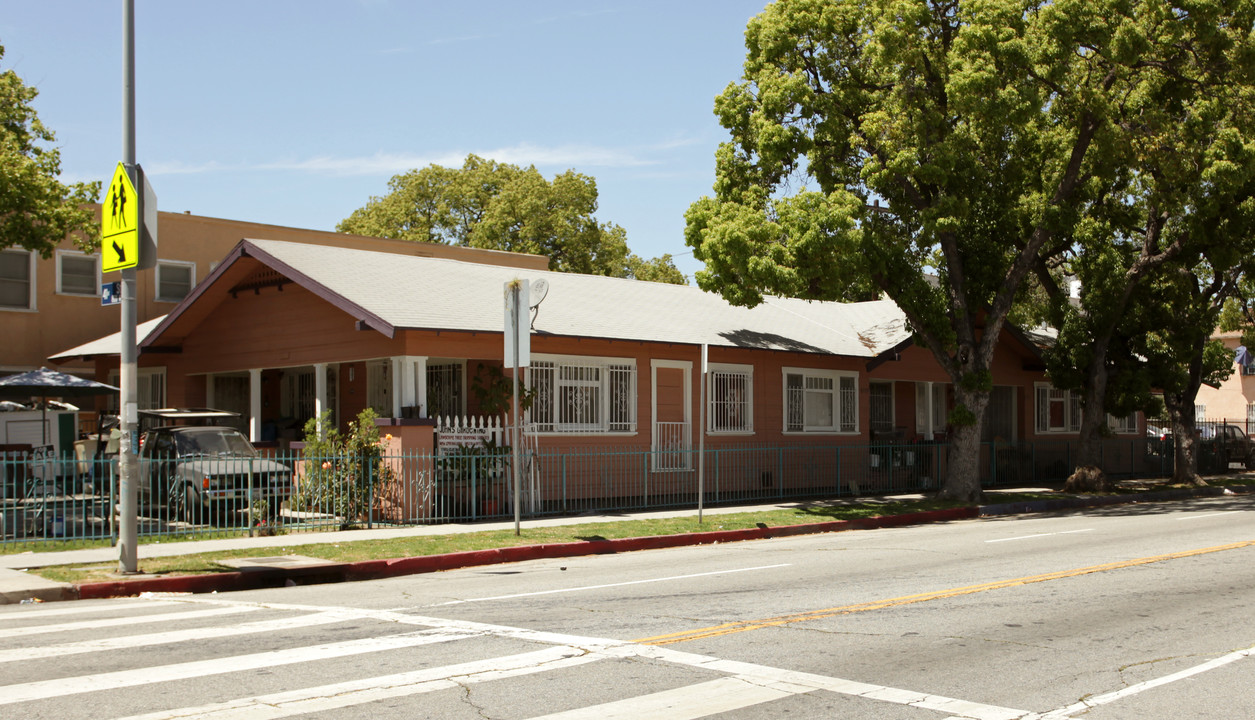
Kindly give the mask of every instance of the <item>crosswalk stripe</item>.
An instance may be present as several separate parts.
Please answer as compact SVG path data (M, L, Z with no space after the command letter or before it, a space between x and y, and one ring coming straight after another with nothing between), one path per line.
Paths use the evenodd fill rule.
M0 705L180 680L370 653L472 638L483 634L435 629L389 636L377 637L245 655L73 677L38 681L0 687Z
M25 637L33 635L135 625L167 623L191 619L208 618L260 610L262 607L241 605L226 607L139 616L133 616L91 620L40 626L0 629L0 638L8 638Z
M133 598L117 601L84 601L76 603L57 603L52 607L41 605L32 608L24 606L0 612L0 622L15 620L25 620L74 615L80 615L118 610L144 610L148 608L160 606L177 606L183 603L172 601L145 600L137 603Z
M161 711L125 718L120 720L166 720L175 716L181 720L275 720L302 714L340 709L377 701L442 690L485 681L503 679L571 667L605 658L568 646L559 646L537 651L386 676L369 678L298 690L240 699L203 706Z
M739 661L726 660L654 646L637 646L643 656L724 673L760 684L784 683L814 690L821 690L897 704L934 710L977 720L1016 720L1025 716L1027 711L960 700L948 697L797 671L788 670Z
M112 650L128 649L148 646L280 631L342 622L353 618L334 612L311 615L268 620L232 625L177 630L138 635L82 641L37 647L17 648L0 651L0 663Z
M711 681L643 696L639 696L608 703L580 708L538 717L531 720L689 720L735 710L787 697L793 693L781 689L754 684L739 678L726 677Z

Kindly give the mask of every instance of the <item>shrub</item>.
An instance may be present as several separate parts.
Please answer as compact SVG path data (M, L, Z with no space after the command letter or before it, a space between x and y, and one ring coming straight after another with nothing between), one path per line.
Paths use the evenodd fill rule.
M376 488L393 480L393 469L384 463L379 431L375 422L376 414L368 407L350 424L348 434L342 433L336 427L320 433L329 423L329 411L306 423L303 455L305 470L298 493L300 508L321 512L330 512L340 518L342 530L352 527L371 510Z

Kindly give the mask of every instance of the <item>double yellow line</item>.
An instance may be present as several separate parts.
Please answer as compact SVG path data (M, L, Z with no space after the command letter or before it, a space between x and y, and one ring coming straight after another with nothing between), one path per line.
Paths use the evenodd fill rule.
M1085 567L924 593L750 621L728 623L676 633L639 639L633 642L656 645L666 645L785 625L836 616L905 605L1072 577L1250 547L1255 545L1255 539L1229 544Z

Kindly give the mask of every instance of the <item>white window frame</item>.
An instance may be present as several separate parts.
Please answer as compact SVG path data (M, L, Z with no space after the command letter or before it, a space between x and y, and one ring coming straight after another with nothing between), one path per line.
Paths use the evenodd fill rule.
M1035 410L1034 414L1036 434L1060 434L1077 433L1080 429L1081 416L1078 397L1069 391L1055 388L1050 383L1035 383ZM1052 425L1050 407L1054 403L1062 403L1063 413L1063 421L1061 425Z
M546 355L534 354L526 376L527 385L536 395L526 416L531 433L542 435L575 435L588 434L630 436L638 431L638 370L635 358ZM560 417L560 401L563 389L582 388L595 394L591 404L595 409L595 417L564 421ZM596 378L587 376L586 370L596 370Z
M187 261L165 260L159 260L156 265L154 276L154 298L156 302L179 303L192 292L196 285L196 263ZM177 298L161 295L162 279L162 269L172 267L189 268L189 281L187 293L183 296Z
M0 306L0 310L12 312L37 312L36 296L36 284L37 280L35 258L35 252L18 249L3 249L0 253L15 255L25 255L27 259L28 275L28 292L27 303L25 307L9 306Z
M99 256L78 251L64 250L57 250L56 255L56 294L77 297L91 297L98 298L100 294L101 278ZM93 287L90 292L79 292L66 289L64 281L66 259L86 260L92 263L93 267L92 271Z
M167 367L161 367L138 368L136 378L137 410L148 410L168 407L167 396ZM119 395L109 393L106 405L109 412L115 414L119 414ZM120 370L110 370L108 374L108 383L116 386L120 385Z
M782 371L783 415L783 433L787 435L811 434L856 435L860 432L859 420L858 373L807 368L783 367ZM830 395L832 426L814 426L806 424L808 398L815 398L822 394ZM801 387L790 388L788 378L792 375L801 376ZM824 380L831 380L831 388L819 387ZM795 402L801 403L797 408L792 407Z
M1077 434L1081 428L1080 394L1065 390L1060 390L1047 383L1036 383L1035 388L1035 430L1037 434ZM1138 413L1135 412L1122 418L1107 413L1107 425L1116 434L1136 434L1138 430ZM1058 426L1051 425L1049 403L1057 403L1063 404L1064 425Z
M707 374L707 433L713 435L750 435L754 434L753 366L740 364L709 363ZM721 378L727 378L735 384L737 379L741 380L739 389L744 395L740 398L720 398L716 396L716 386ZM723 418L737 415L743 420L738 426L718 422ZM727 411L718 410L722 404Z

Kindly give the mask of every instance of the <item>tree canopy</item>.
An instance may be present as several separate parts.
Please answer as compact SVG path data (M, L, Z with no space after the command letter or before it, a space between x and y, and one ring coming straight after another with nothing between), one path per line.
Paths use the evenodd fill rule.
M46 145L55 141L55 134L40 121L32 105L39 92L33 87L27 86L12 69L0 72L0 179L0 248L17 247L37 252L47 258L69 234L74 234L81 248L90 249L98 245L93 212L86 204L97 200L101 183L63 184L57 179L60 173L60 156L58 148ZM0 61L4 55L4 48L0 45Z
M1176 77L1189 98L1210 92L1212 77L1199 83L1189 68L1199 54L1233 53L1235 63L1249 63L1246 42L1251 26L1249 2L1202 0L1181 8L1160 0L778 0L748 24L744 78L716 98L716 114L733 137L717 151L715 195L696 201L687 213L686 240L707 269L697 274L698 284L738 304L755 305L764 293L852 301L884 292L902 309L919 343L928 348L954 383L956 404L950 418L953 451L942 495L967 500L978 498L979 426L990 396L992 355L1014 302L1028 290L1026 279L1076 243L1088 209L1129 184L1131 148L1141 141L1150 152L1158 129L1138 121Z
M339 232L547 255L554 270L684 284L686 280L668 255L646 261L629 252L623 227L596 220L598 193L594 178L569 170L548 181L535 169L485 159L470 154L461 169L433 165L394 176L389 182L389 194L373 198L337 226Z

